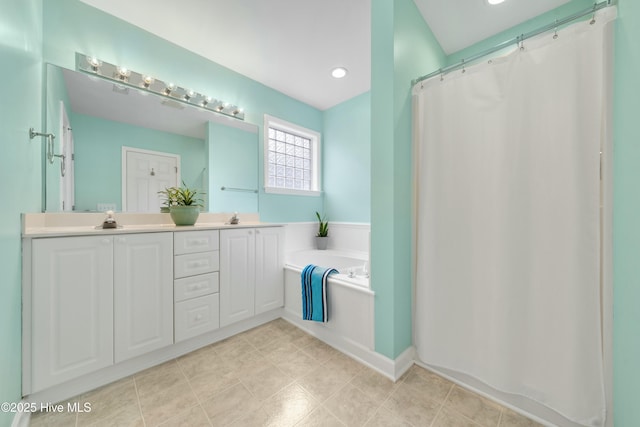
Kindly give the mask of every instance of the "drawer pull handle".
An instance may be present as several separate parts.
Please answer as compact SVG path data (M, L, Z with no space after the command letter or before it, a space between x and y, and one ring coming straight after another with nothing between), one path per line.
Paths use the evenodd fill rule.
M208 240L204 238L199 238L201 239L194 239L190 240L190 244L193 245L206 245L208 244Z
M203 283L197 283L199 284L194 284L190 286L189 285L189 290L193 291L197 290L201 290L201 289L205 288L205 284Z
M188 263L188 266L194 268L205 267L209 264L207 262L203 261L196 261Z

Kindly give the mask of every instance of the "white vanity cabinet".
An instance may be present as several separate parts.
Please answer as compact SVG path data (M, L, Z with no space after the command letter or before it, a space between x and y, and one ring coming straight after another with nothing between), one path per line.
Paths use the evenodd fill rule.
M129 234L114 236L114 311L115 363L138 356L169 345L173 343L173 232L159 233Z
M31 248L30 293L30 341L31 369L30 391L36 392L173 343L173 232L93 236L63 237L32 239Z
M255 306L255 313L258 314L282 307L284 306L284 263L283 259L284 253L284 227L266 227L255 230L256 243Z
M31 348L31 386L33 393L113 364L113 238L109 236L90 236L37 239L33 240L31 258Z
M219 230L203 230L203 231L174 232L174 256L175 274L174 287L175 315L175 342L179 342L219 328Z
M283 306L283 227L266 227L253 229L228 229L220 231L220 325L225 326L267 311Z

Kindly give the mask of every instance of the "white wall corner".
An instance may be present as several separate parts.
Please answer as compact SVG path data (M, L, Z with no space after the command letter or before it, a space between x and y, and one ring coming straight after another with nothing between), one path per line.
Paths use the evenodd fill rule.
M404 373L408 371L415 362L416 350L414 346L410 346L394 360L394 377L396 381L401 378Z
M15 414L12 422L11 427L29 427L30 423L31 412L20 411ZM18 406L29 407L29 402L22 400Z

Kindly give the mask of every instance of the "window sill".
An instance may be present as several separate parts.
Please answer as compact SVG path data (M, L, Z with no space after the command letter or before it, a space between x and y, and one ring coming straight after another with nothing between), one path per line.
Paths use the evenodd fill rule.
M301 196L305 196L318 197L322 195L322 191L303 190L289 189L270 187L264 187L265 193L285 195Z

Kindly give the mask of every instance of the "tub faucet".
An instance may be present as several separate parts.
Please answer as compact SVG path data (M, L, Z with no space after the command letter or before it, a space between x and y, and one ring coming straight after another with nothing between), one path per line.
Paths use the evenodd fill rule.
M366 265L369 264L365 261L363 265L362 271L363 275L365 278L369 278L368 266Z

